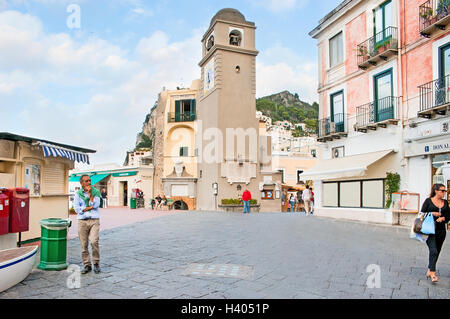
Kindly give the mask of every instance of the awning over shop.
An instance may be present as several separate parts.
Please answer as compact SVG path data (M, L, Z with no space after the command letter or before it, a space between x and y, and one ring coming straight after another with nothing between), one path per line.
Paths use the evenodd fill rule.
M94 185L98 183L105 178L111 175L112 174L97 174L93 175L89 174L85 174L87 175L89 175L91 179L91 185ZM78 175L73 175L69 177L69 182L79 182L82 175L84 175L84 174L76 174Z
M69 178L69 182L79 182L80 180L80 176L70 176Z
M69 159L78 162L87 163L85 164L90 164L89 160L89 156L85 153L72 150L51 144L40 141L36 143L41 146L45 157L61 157Z
M91 176L91 185L94 185L98 183L102 180L110 175L111 174L99 174Z
M324 180L360 176L364 176L368 167L389 154L393 152L393 150L385 150L387 151L382 151L363 154L339 158L324 160L320 160L315 166L301 174L299 178L303 181L310 180Z

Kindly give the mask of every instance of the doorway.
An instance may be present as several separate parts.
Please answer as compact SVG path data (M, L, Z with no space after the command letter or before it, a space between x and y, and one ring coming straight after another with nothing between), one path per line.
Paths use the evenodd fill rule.
M178 200L180 201L175 201L173 205L173 209L176 210L188 210L188 205L182 200Z
M120 182L120 190L119 194L121 194L123 200L122 205L124 206L128 206L128 182L126 181L122 182Z

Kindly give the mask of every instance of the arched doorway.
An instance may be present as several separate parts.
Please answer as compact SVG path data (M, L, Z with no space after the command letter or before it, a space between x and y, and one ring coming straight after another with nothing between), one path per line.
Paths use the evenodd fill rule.
M176 210L188 210L188 206L184 201L180 200L176 201L175 201L173 205L173 209Z

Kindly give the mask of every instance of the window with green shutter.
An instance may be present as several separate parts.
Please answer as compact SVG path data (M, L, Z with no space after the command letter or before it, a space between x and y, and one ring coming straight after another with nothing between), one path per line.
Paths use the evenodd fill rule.
M175 122L180 122L181 118L181 101L175 101Z
M187 157L188 155L188 147L180 147L180 152L179 150L180 157Z

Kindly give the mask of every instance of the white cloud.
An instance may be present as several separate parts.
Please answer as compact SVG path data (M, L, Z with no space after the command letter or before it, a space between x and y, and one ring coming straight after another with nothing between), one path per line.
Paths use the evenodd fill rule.
M271 48L264 50L257 58L256 71L257 97L265 96L287 90L293 93L298 93L301 100L312 103L318 100L317 89L317 70L316 63L300 55L288 48L277 45Z
M283 12L288 10L301 8L305 6L310 0L248 0L251 2L256 5L261 6L272 12L277 13Z

